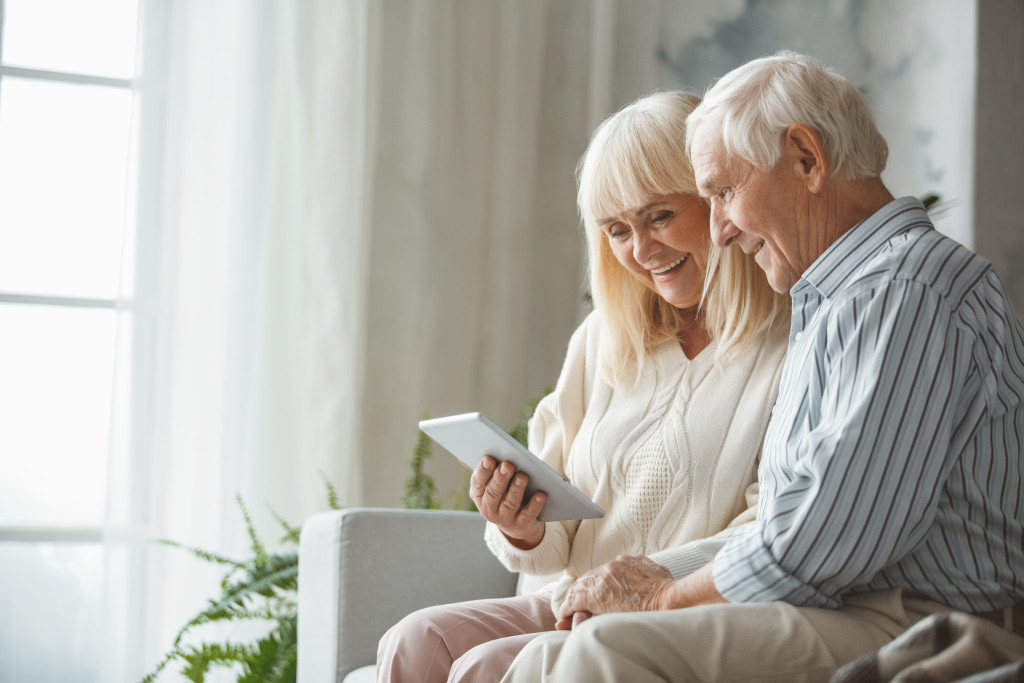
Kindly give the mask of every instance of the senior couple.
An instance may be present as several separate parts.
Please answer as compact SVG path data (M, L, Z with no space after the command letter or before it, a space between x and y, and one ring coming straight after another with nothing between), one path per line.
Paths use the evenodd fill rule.
M803 55L785 52L747 63L720 79L701 100L683 93L662 93L638 100L598 127L578 170L579 203L588 245L594 311L573 335L556 389L540 403L530 426L530 447L607 511L602 519L545 524L537 520L544 496L523 500L524 476L487 457L473 473L470 493L487 522L487 545L509 569L550 578L542 588L511 598L432 607L409 616L382 638L378 655L378 681L827 681L845 664L878 650L932 615L971 614L991 646L1024 660L1024 333L989 263L935 231L920 201L892 196L881 180L888 148L854 85Z

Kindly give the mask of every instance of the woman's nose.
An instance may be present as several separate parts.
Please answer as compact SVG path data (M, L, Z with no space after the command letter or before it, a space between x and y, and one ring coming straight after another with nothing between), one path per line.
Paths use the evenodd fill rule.
M661 250L661 243L654 239L644 231L634 231L633 252L634 260L639 264L643 265Z

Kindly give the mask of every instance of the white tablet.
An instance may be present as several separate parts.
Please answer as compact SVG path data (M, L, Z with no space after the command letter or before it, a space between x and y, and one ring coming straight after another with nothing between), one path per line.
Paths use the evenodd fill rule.
M528 500L536 491L544 492L548 497L538 517L543 522L596 518L604 516L604 511L565 479L482 413L476 412L421 421L418 426L435 441L458 458L466 466L473 470L485 455L489 455L499 462L507 461L530 478L523 499Z

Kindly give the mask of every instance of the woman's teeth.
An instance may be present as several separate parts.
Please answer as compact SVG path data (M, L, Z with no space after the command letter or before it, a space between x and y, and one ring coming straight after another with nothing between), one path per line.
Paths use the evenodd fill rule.
M677 260L660 268L652 270L651 272L657 275L664 274L674 269L684 262L687 258L687 256L683 256Z

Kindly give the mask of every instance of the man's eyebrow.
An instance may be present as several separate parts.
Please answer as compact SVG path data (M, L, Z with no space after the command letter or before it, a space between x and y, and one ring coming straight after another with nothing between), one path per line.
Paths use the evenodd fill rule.
M698 192L700 194L712 191L724 186L726 183L722 177L717 175L712 175L700 180L696 183Z

